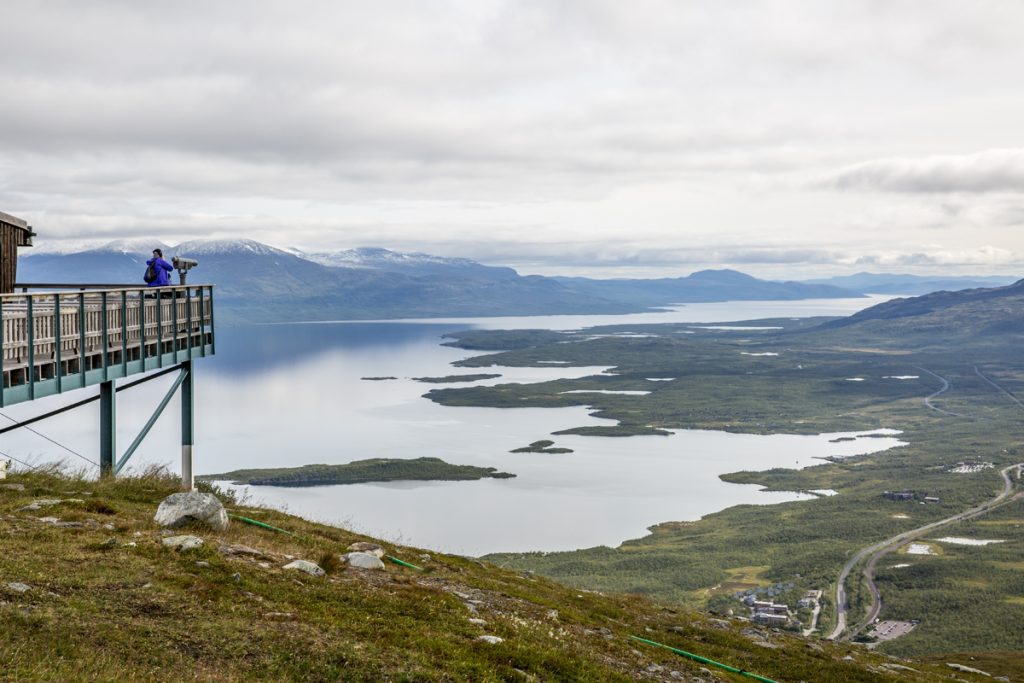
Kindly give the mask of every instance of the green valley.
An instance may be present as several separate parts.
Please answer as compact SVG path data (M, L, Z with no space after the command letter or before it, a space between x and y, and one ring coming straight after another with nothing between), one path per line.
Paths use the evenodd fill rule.
M465 367L536 365L539 361L614 366L608 374L527 385L435 389L426 395L444 405L519 406L592 406L595 416L616 419L622 434L683 429L713 429L754 433L817 433L887 428L900 430L908 446L803 468L727 474L725 481L760 484L772 490L837 491L837 495L765 507L739 506L693 521L668 521L652 528L649 535L614 548L600 547L575 552L508 554L490 558L504 566L534 570L581 587L637 593L722 612L746 613L730 585L740 568L764 564L761 581L793 586L783 598L793 601L811 589L824 591L819 633L827 635L835 622L834 590L839 569L857 550L986 502L1003 487L998 470L1024 461L1024 359L1019 350L1024 339L1024 283L1006 287L893 301L846 319L803 321L771 320L739 330L677 325L594 328L560 335L540 334L532 344L521 329L503 344L504 332L473 331L451 342L467 348L512 349L462 360ZM1016 479L1010 501L987 514L940 529L927 538L962 537L1000 540L984 547L933 542L943 553L913 556L903 547L879 561L876 578L884 603L881 618L920 621L908 635L878 645L883 651L902 654L1024 649L1022 585L1018 562L1024 543L1023 507ZM857 621L871 603L858 566L846 583L850 620ZM566 390L650 391L645 395L565 394ZM890 499L885 492L908 492L906 499ZM962 467L964 462L986 463L984 467Z

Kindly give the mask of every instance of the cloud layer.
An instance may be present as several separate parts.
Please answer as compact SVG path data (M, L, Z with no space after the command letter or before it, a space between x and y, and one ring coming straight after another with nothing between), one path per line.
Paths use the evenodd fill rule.
M376 245L525 263L577 258L605 265L673 254L677 269L704 255L706 265L729 262L764 267L841 267L888 253L915 254L928 242L939 253L972 253L983 245L1011 254L1024 254L1021 130L1024 102L1015 85L1024 64L1024 46L1014 30L1024 22L1024 6L994 1L930 3L927 15L904 3L787 1L678 3L672 0L596 0L315 1L296 8L278 1L144 3L68 0L5 6L0 36L10 59L0 60L0 88L8 94L0 111L0 209L31 219L44 240L152 235L171 242L195 236L247 237L313 249Z

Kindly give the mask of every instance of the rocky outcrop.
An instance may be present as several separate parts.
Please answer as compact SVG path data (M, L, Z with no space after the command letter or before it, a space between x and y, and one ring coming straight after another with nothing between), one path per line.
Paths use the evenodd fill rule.
M193 524L204 524L220 532L228 527L228 516L223 506L217 498L211 494L193 491L172 494L161 502L154 517L154 521L161 526L169 528L176 528Z

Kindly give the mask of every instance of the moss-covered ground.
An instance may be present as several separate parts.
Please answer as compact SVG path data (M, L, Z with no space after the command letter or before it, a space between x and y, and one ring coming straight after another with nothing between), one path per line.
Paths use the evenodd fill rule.
M628 638L635 634L783 681L924 681L947 675L943 663L900 662L848 645L818 643L629 596L580 591L541 577L498 568L494 564L388 544L386 553L422 568L418 570L389 563L384 571L347 569L336 557L353 542L373 539L224 498L230 511L290 531L292 536L233 521L227 530L183 529L204 539L202 548L182 552L162 546L165 533L151 521L158 502L177 488L174 479L156 472L137 478L98 481L43 471L14 474L0 490L0 679L14 681L511 681L744 680L731 674L704 672L699 664ZM319 578L282 567L293 557L318 562L328 573ZM36 510L24 509L38 500L62 501ZM479 640L479 635L495 635L503 641L493 644Z

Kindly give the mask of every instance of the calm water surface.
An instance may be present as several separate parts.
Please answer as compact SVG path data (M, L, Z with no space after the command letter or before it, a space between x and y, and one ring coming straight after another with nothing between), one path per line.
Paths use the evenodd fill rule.
M684 429L669 437L551 437L574 454L513 454L508 451L569 427L610 422L591 417L585 407L502 409L439 406L421 397L432 386L410 378L469 372L449 365L474 353L440 346L442 334L469 328L508 329L537 328L570 329L603 324L670 322L713 322L760 318L847 314L878 302L878 298L787 302L738 302L690 305L663 312L621 316L559 316L413 321L315 323L218 329L217 357L197 361L197 474L244 468L346 462L371 457L408 458L433 455L452 463L494 467L518 475L513 479L460 482L414 482L305 488L239 487L251 500L410 545L474 555L497 551L568 549L619 543L645 534L648 526L664 521L690 519L740 503L767 504L801 498L798 494L761 492L757 487L722 483L717 475L731 470L810 466L815 456L874 452L901 444L894 436L829 443L836 435L744 435ZM98 459L96 404L35 425L42 434L69 445L90 461ZM172 380L169 376L119 394L118 437L121 451L131 442ZM178 414L175 400L132 460L134 469L156 463L178 468ZM63 458L92 472L95 468L34 433L5 435L2 449L34 463ZM478 383L529 382L597 374L608 368L551 366L535 368L488 368L503 377ZM77 392L5 410L12 417L26 417L82 397ZM395 376L395 381L364 381L368 376Z

